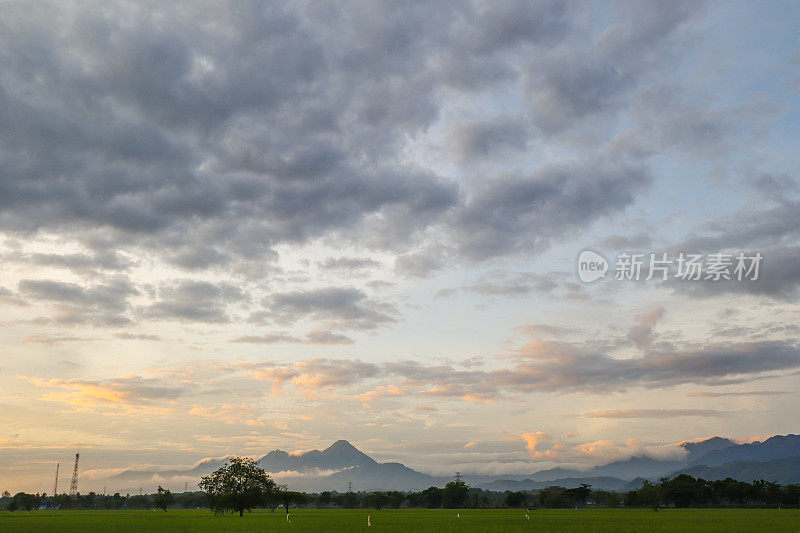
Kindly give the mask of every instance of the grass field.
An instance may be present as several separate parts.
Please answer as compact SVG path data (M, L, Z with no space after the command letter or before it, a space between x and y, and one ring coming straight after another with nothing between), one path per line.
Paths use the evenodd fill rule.
M215 516L207 510L175 510L168 513L149 511L66 511L0 512L0 532L197 532L204 531L249 532L289 531L302 532L482 532L494 531L579 532L614 532L625 531L648 532L701 531L727 533L733 532L800 531L800 510L750 509L701 509L685 510L667 509L656 513L651 510L611 509L583 509L579 510L538 510L530 512L530 519L525 519L525 511L511 510L293 510L288 523L281 512L258 511L241 517L231 515ZM369 514L372 526L366 527Z

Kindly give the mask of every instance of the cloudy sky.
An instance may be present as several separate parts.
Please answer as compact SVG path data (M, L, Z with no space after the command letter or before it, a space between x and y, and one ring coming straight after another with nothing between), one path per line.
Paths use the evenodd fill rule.
M800 158L800 38L800 4L786 3L447 1L431 2L3 2L0 24L0 489L48 490L56 460L66 464L79 446L84 468L83 488L102 488L109 468L188 465L204 457L323 447L343 437L379 460L397 460L424 472L526 473L558 465L589 466L636 454L675 454L675 442L718 435L741 439L795 432L800 372ZM614 258L621 253L677 253L763 255L758 280L614 280ZM577 256L589 247L611 262L607 278L583 284L577 276Z

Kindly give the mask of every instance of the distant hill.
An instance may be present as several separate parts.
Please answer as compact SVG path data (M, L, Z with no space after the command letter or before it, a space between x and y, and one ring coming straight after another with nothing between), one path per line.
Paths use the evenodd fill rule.
M750 461L735 461L716 466L695 466L671 473L673 475L686 474L707 480L719 480L729 478L747 482L764 479L782 484L800 483L800 457L787 458L764 462Z
M280 450L273 450L258 459L259 465L272 475L279 474L280 482L296 490L346 490L348 483L352 483L355 490L416 490L446 483L447 479L434 477L418 472L399 463L379 463L345 440L338 440L322 451L316 449L298 453L290 453ZM210 473L224 465L225 458L203 460L188 470L147 471L135 470L125 470L110 478L116 483L141 483L156 479L163 480L197 478Z
M796 461L800 461L800 435L789 434L770 437L762 442L738 444L726 438L716 437L696 442L685 442L681 446L687 454L679 460L660 460L642 455L585 470L557 468L540 471L526 477L532 489L539 485L551 485L567 479L575 483L596 481L606 486L594 485L599 488L614 486L613 478L624 482L637 478L652 479L684 473L709 479L722 479L729 477L750 482L757 478L784 483L800 483L800 469L794 467ZM513 483L487 484L483 486L521 486L516 479Z
M726 438L722 438L717 436L706 440L695 442L686 442L680 445L688 452L685 461L690 462L694 462L698 459L710 453L728 448L736 445L736 443Z
M683 443L684 457L672 460L662 460L642 455L585 470L556 468L530 473L520 472L499 477L465 473L464 477L470 485L493 490L535 490L551 485L574 487L586 482L599 489L625 491L639 487L645 479L655 480L663 476L685 473L706 479L723 479L727 477L749 482L758 479L788 483L800 483L800 435L773 436L761 442L738 444L726 438L716 437L701 441ZM395 462L379 463L345 440L338 440L326 449L290 453L279 450L271 451L257 460L262 467L292 489L309 491L330 490L344 491L351 481L355 490L418 490L433 486L442 486L452 478L430 476ZM190 469L161 471L124 470L111 478L118 486L124 483L129 487L138 487L142 483L182 482L197 479L224 465L225 458L203 460Z
M635 477L644 477L648 478L661 476L686 464L681 461L662 461L645 456L637 456L624 461L618 461L586 470L557 468L539 471L530 476L535 481L551 481L557 479L567 478L612 477L622 479L631 479Z
M763 462L800 456L800 435L788 434L790 435L779 435L771 437L762 442L755 442L747 444L732 445L711 451L694 460L689 463L694 465L716 466L735 461L750 461Z
M614 462L587 470L556 468L537 472L531 475L530 479L537 481L549 481L566 478L578 478L582 479L610 477L628 480L638 477L649 478L656 478L691 464L709 454L736 445L733 441L718 436L713 438L697 442L687 442L680 445L687 452L684 458L677 460L660 460L645 455L635 456L627 460Z
M629 482L615 477L609 477L587 477L555 479L546 481L535 481L531 479L516 480L512 479L500 479L487 483L481 484L480 487L488 490L501 491L511 490L515 491L522 490L537 490L542 489L548 486L558 485L566 488L573 488L577 487L583 483L587 483L596 489L619 491L624 490L628 486Z
M345 486L351 480L359 490L420 490L435 485L442 485L447 481L418 472L399 463L374 463L370 465L358 466L335 473L326 477L326 482L339 489Z

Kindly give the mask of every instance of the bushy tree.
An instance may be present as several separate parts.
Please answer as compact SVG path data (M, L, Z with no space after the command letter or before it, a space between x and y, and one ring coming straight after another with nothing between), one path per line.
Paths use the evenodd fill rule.
M11 511L20 510L30 511L37 508L43 498L38 494L29 494L21 492L14 495L11 501L7 507L7 510Z
M377 491L371 493L366 496L365 500L365 504L370 507L373 507L377 510L379 510L386 506L390 503L391 499L389 495L385 492Z
M167 513L167 508L174 502L174 498L172 494L169 490L164 489L160 486L158 486L157 492L154 496L154 506L163 510Z
M270 499L274 498L277 492L276 484L254 459L235 457L227 461L225 465L208 476L204 476L199 484L200 488L208 494L211 510L216 514L231 512L238 512L241 517L246 509L249 512L258 505L262 505Z
M424 490L419 493L419 504L428 508L436 508L441 507L443 495L443 489L436 487L430 487Z
M526 506L528 501L528 494L523 491L507 491L504 500L504 504L506 507L517 508L521 508Z
M559 486L550 486L541 490L538 495L539 505L546 508L568 508L576 505L573 498L565 487Z
M638 501L637 505L648 505L655 511L659 510L660 503L662 496L660 486L652 483L648 481L644 481L642 487L637 491L637 495L636 497Z
M284 506L287 515L288 515L291 504L300 505L305 505L309 500L307 493L296 491L292 491L285 489L277 491L276 496L278 499ZM268 498L272 501L273 496Z
M451 481L446 484L443 491L442 506L446 508L461 508L463 505L469 493L469 487L464 481Z
M585 505L586 502L591 494L591 485L585 483L581 483L578 487L565 490L565 496L571 499L574 505Z

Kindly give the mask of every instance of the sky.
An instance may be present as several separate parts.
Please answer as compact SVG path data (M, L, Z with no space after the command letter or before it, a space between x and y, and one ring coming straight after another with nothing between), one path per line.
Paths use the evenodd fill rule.
M800 333L800 108L800 4L789 2L444 1L440 2L307 1L293 2L3 2L0 23L0 490L48 491L56 461L66 468L81 450L81 488L99 490L121 468L175 468L206 458L321 448L343 438L380 461L398 461L425 473L529 473L555 466L586 468L635 455L679 457L681 442L719 435L744 441L797 431ZM706 270L713 254L762 259L747 278L693 280L680 279L674 262L663 278L649 267L650 254L675 260L683 252L702 256ZM605 278L582 282L577 258L588 249L608 262ZM624 253L645 258L640 279L615 279Z

